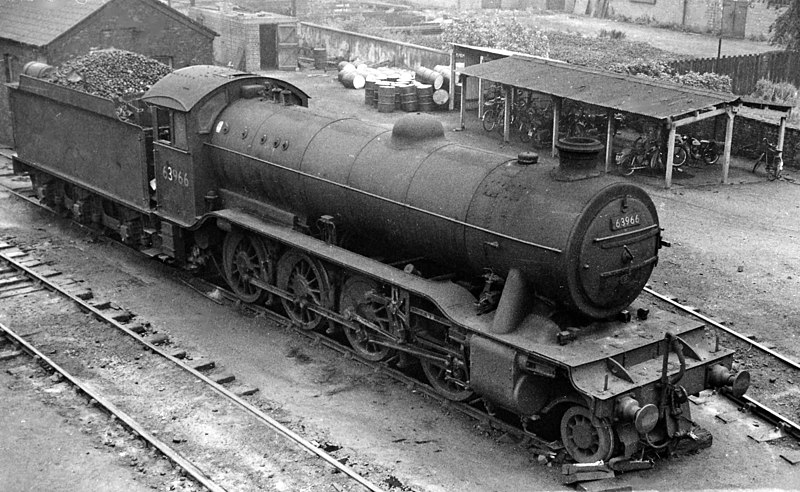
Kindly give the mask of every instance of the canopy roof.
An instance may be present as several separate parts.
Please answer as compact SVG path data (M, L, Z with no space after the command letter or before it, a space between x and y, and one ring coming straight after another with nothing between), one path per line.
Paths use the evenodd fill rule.
M675 120L684 116L740 102L740 98L733 94L716 92L589 68L543 58L535 58L513 55L504 58L469 66L461 70L462 74L516 87L523 88L619 111L636 114L661 120Z

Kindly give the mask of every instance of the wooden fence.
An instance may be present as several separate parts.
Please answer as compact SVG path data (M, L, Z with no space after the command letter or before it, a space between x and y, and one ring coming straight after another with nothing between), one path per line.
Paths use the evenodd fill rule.
M691 71L702 73L707 72L713 72L723 75L730 75L732 82L732 89L735 94L742 95L750 94L754 91L757 81L763 78L775 82L788 82L800 88L800 52L784 51L774 51L766 53L737 56L724 56L720 58L702 58L678 61L671 65L680 73Z

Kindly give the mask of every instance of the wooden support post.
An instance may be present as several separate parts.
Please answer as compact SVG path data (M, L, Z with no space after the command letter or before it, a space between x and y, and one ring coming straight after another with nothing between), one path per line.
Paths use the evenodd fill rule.
M783 151L785 135L787 115L783 115L785 116L781 116L778 137L777 145L777 149L781 156ZM781 158L778 164L778 176L781 176L783 169L783 158Z
M450 95L448 103L448 108L450 111L454 110L454 105L455 103L454 98L456 82L456 69L455 71L456 63L455 48L451 46L450 59L450 72L449 85L448 90Z
M467 80L470 78L465 75L460 75L459 77L461 80L461 110L458 112L461 116L461 128L462 130L467 127L464 121L464 112L467 105Z
M607 109L607 132L606 141L605 164L605 173L609 173L609 168L612 162L613 158L613 148L614 126L614 109Z
M725 141L723 157L722 174L722 184L728 184L728 180L733 132L734 118L734 114L733 110L730 106L726 106L726 111L727 119Z
M560 118L563 106L563 98L552 96L554 100L553 109L553 119L552 142L552 148L551 153L552 157L556 157L558 153L556 145L558 141L559 135L559 130Z
M511 86L507 85L503 85L504 100L504 118L503 141L507 144L510 140L510 132L512 93Z
M668 122L669 128L667 147L666 163L665 186L668 190L671 187L672 181L674 149L677 127L674 122L670 121Z
M460 82L462 86L462 89L460 97L460 129L463 130L465 129L465 116L466 100L467 90L466 92L468 76L462 74L459 78L461 79Z
M479 120L482 117L484 108L484 96L483 79L478 77L478 107L477 111ZM479 63L483 64L484 60L484 56L481 54ZM462 91L464 89L462 86Z

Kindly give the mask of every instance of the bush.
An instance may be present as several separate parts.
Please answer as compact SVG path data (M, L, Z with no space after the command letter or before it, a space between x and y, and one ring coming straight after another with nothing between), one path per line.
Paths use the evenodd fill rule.
M610 67L610 70L620 73L625 73L630 75L641 76L658 80L670 82L696 88L728 93L732 93L732 84L730 76L726 75L722 75L710 72L705 73L691 72L691 71L684 74L678 74L670 65L665 62L646 62L642 63L622 64L615 64Z
M798 89L793 84L786 82L776 83L765 79L761 79L757 82L755 91L750 96L768 102L772 102L780 104L785 104L793 106L797 106L800 101L798 98Z
M515 17L502 16L497 13L480 13L456 20L445 28L441 38L444 43L454 43L507 50L541 56L549 56L549 42L547 37L540 31L533 27L520 24Z

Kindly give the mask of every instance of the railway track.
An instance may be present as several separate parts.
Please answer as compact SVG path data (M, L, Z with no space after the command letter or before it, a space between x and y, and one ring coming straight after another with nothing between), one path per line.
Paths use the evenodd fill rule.
M777 352L769 347L750 338L699 312L695 309L678 302L674 299L647 287L643 291L655 299L681 312L701 320L709 326L727 335L726 345L736 344L742 352L747 354L749 359L756 359L747 361L748 366L759 368L774 366L779 366L790 375L787 380L791 383L800 380L800 364L788 357ZM777 404L781 404L774 391L768 391L761 390L757 387L751 386L749 393L755 393L758 399L748 394L739 397L729 394L725 395L741 407L758 416L800 441L800 424L794 419L773 408ZM750 353L754 348L757 354Z
M321 448L293 431L246 400L230 385L236 380L231 375L206 373L215 365L202 359L188 360L183 352L170 346L168 338L136 320L135 315L110 303L95 300L90 289L9 244L1 243L0 248L0 311L12 322L0 325L0 333L14 345L71 384L93 404L102 407L106 412L207 490L218 491L241 488L243 476L253 479L248 466L235 466L250 453L256 456L271 455L274 462L260 465L268 472L255 480L259 487L270 488L281 482L296 490L310 490L328 483L338 484L338 490L363 490L378 491L383 490ZM235 450L236 456L221 458L220 451L193 434L190 421L206 422L208 426L222 426L234 432L237 427L247 429L247 444ZM158 435L172 435L172 446ZM302 473L297 463L316 471ZM188 414L178 409L186 404L192 408ZM37 330L30 331L31 317L36 324ZM240 393L247 394L249 390L240 388ZM225 461L224 467L217 466L221 460Z

